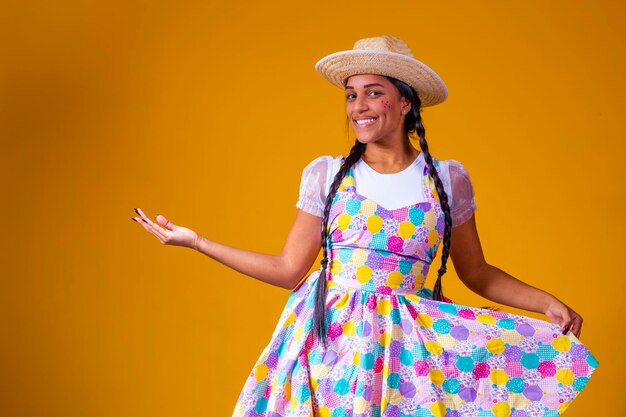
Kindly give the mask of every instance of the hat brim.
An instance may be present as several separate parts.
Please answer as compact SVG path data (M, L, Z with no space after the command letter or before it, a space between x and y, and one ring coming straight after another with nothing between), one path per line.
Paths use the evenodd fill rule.
M343 89L348 78L357 74L374 74L392 77L404 82L414 88L418 94L423 107L436 105L444 101L449 96L445 83L434 71L420 61L403 54L377 50L350 50L331 54L323 58L316 63L315 68L322 76L333 84Z

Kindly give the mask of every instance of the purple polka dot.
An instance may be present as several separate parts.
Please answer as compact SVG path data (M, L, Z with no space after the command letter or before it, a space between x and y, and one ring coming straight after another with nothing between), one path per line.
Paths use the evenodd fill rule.
M542 398L543 394L543 393L540 387L536 385L531 385L524 390L524 396L531 401L538 401Z
M267 361L266 359L266 364L269 368L273 368L272 369L276 367L279 358L277 353L275 352L271 352L268 356Z
M523 336L525 336L530 337L534 335L535 331L535 329L530 325L526 323L522 323L516 327L517 332Z
M373 251L369 253L367 260L367 264L370 268L375 269L379 269L382 263L384 258L383 257L380 253Z
M338 356L336 352L332 350L328 350L324 355L323 358L322 363L327 366L331 366L337 363L338 361Z
M379 206L377 210L376 214L383 219L387 219L390 218L391 214L391 211Z
M572 357L576 359L583 360L587 357L589 352L588 351L585 346L581 345L582 344L577 344L572 347L569 352Z
M410 334L413 328L413 326L412 322L406 319L403 319L400 325L404 333L409 334Z
M393 406L387 408L384 413L383 416L386 417L401 417L401 414L399 409L398 406L393 405Z
M462 341L467 340L469 336L469 331L466 327L462 326L456 326L451 329L450 333L453 338L457 340Z
M445 415L445 417L461 417L461 415L458 411L454 410L449 410Z
M460 398L467 402L474 402L477 397L477 393L475 389L473 388L464 388L460 390L458 394Z
M509 417L528 417L528 414L523 410L516 410L511 413Z
M406 398L413 398L416 394L416 388L414 384L410 382L406 382L401 384L399 388L401 395L405 397Z
M372 388L373 387L369 386L365 388L365 389L362 396L367 401L371 401L372 392Z
M397 357L400 355L403 349L402 343L396 340L395 340L391 342L389 349L392 356Z
M324 395L327 395L333 392L333 381L330 379L324 379L319 383L318 388L319 392Z
M508 361L512 362L516 362L520 361L522 354L521 349L517 346L510 346L505 349L504 354Z

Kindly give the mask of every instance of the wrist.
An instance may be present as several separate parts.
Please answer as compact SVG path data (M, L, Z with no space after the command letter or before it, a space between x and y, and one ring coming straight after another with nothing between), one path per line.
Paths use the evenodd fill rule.
M194 240L192 245L192 249L197 250L195 251L200 251L199 247L203 239L203 238L200 234L196 234L196 236Z

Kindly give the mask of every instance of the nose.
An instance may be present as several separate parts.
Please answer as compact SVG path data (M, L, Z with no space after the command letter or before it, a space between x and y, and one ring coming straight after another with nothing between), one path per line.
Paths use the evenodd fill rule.
M353 102L353 111L358 112L363 112L367 110L368 108L366 98L364 95L358 95Z

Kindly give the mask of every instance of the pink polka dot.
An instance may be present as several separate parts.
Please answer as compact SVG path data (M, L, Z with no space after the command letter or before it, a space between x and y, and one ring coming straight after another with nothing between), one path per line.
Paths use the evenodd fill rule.
M484 362L480 363L478 363L473 370L473 374L475 379L487 378L490 374L490 368L488 364Z
M539 364L538 369L539 372L542 377L551 377L555 375L556 373L556 367L553 361L544 361Z
M343 331L342 326L338 323L331 323L328 329L327 335L332 341L341 335Z
M458 316L463 318L471 320L475 320L476 319L475 315L473 311L468 309L463 309L458 311Z

